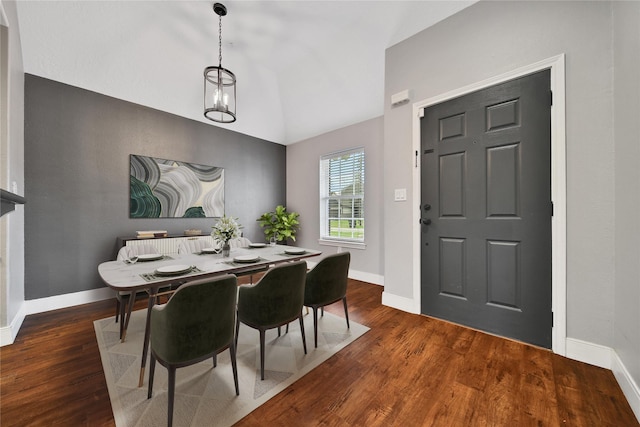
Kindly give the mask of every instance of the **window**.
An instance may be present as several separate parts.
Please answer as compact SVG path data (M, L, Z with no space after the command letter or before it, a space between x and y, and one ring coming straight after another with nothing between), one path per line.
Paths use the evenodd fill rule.
M335 153L321 157L320 162L320 233L321 243L329 244L333 241L341 244L351 242L356 244L364 242L365 229L364 212L364 195L365 159L364 147Z

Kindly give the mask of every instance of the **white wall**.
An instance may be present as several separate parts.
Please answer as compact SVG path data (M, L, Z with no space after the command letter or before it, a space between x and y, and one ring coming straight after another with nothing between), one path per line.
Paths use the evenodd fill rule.
M613 344L614 244L614 155L612 93L613 89L612 56L611 4L607 2L505 2L481 1L411 38L388 49L386 55L385 97L404 89L412 90L414 102L432 97L562 54L566 54L567 233L567 336L609 347ZM398 204L384 198L385 293L408 299L413 299L412 246L405 244L412 239L412 210L417 208L419 200ZM392 109L387 102L385 106L384 191L387 195L395 188L412 188L412 105Z
M640 152L640 52L640 2L614 2L614 121L615 145L615 295L613 347L636 384L640 385L640 248L638 244L640 240ZM640 406L635 413L640 420Z
M1 1L0 6L7 21L2 23L8 27L8 109L7 113L8 119L6 148L6 153L2 159L0 169L2 176L1 182L2 188L20 195L24 195L24 73L16 7L15 1ZM0 267L4 285L0 291L0 343L3 344L14 339L22 320L20 310L24 301L24 205L17 205L15 211L5 214L0 221L0 244L2 248L2 257ZM13 188L13 181L17 186L17 192Z
M336 253L337 247L319 245L319 162L322 155L342 150L359 147L365 147L365 237L366 249L343 249L351 252L350 277L382 285L384 276L383 261L382 226L383 222L382 199L382 172L383 118L379 117L337 130L287 146L287 210L300 213L301 228L298 234L296 243L300 246L320 250L325 254Z

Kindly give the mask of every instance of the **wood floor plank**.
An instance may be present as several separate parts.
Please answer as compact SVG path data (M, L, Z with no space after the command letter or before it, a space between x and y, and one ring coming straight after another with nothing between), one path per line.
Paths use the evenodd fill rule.
M349 319L370 327L370 331L240 421L237 426L458 426L640 426L610 371L564 358L548 351L431 318L403 312L381 305L382 287L350 280L348 290ZM115 301L104 301L26 317L15 344L0 348L0 423L1 427L48 426L113 426L114 422L92 321L115 315ZM325 308L329 312L343 317L342 303ZM146 308L146 300L139 298L135 309Z

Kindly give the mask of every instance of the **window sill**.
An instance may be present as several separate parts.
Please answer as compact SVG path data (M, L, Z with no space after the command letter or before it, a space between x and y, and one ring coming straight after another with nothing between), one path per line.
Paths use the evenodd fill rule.
M366 243L362 242L358 242L339 240L333 240L319 239L318 242L320 245L327 246L341 247L345 248L354 249L358 249L362 250L366 249Z

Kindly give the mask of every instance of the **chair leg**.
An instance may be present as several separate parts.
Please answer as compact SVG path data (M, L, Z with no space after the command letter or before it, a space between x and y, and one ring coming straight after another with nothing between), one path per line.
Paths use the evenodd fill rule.
M115 323L118 323L118 321L120 310L120 304L121 306L120 297L118 296L116 296L116 308L115 319Z
M173 415L174 400L175 394L175 385L176 367L170 366L168 369L168 424L167 422L168 427L172 427Z
M239 388L238 375L237 368L236 355L236 351L235 344L232 342L229 346L230 355L231 359L233 373L236 392L236 395L239 396Z
M259 330L260 336L260 354L261 376L261 380L264 380L264 370L265 348L265 332L264 328Z
M348 330L350 327L349 323L349 319L347 307L347 301L346 296L342 298L344 309L347 325Z
M238 338L239 332L240 321L238 317L236 315L236 322L235 339L235 345L237 349Z
M217 353L213 355L213 364L214 368L217 367Z
M156 361L152 351L150 358L149 376L148 389L148 399L152 398L153 386L155 369Z
M300 312L299 320L300 324L300 328L302 337L304 352L304 354L307 354L306 339L305 334L304 323L303 319L302 310Z
M317 322L318 324L317 313L318 307L314 307L316 306L312 307L313 311L314 331L314 338L315 348L317 348Z
M279 326L277 327L278 333L278 337L282 336L281 335L281 327Z

